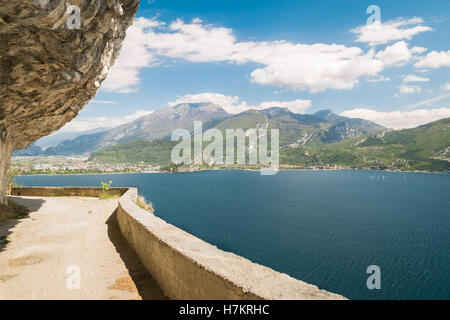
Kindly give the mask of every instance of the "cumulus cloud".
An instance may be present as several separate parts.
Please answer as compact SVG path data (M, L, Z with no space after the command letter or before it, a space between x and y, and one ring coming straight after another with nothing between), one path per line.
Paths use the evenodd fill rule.
M255 62L265 65L265 67L254 70L251 74L252 81L264 85L272 85L299 90L308 90L313 93L323 91L327 89L351 89L357 84L362 76L376 76L383 68L383 63L375 58L373 50L365 54L360 48L338 45L316 44L311 45L297 44L286 42L275 42L268 44L259 44L248 50L246 54Z
M400 41L383 49L385 50L380 51L376 54L376 58L383 62L384 65L387 66L393 65L398 63L407 62L412 56L407 43L404 41Z
M415 82L428 82L431 80L428 78L422 77L414 75L407 75L403 77L403 81L404 83Z
M365 119L382 125L389 128L396 129L412 128L424 124L444 118L450 117L450 108L441 108L439 109L422 109L411 111L404 111L382 112L369 109L358 109L348 110L341 113L342 116Z
M450 91L450 82L448 82L444 84L441 86L441 89L448 91Z
M450 67L450 50L446 51L440 51L442 52L433 51L429 53L424 57L419 60L415 65L415 67L422 68L430 68L434 69L442 67Z
M180 97L176 100L168 103L169 106L174 106L183 103L191 103L210 102L220 106L227 112L231 114L237 114L250 109L259 110L267 109L273 107L278 107L287 108L294 113L304 113L311 105L311 100L304 100L298 99L290 101L273 101L260 103L259 105L250 105L236 96L228 96L216 93L202 93L198 94L191 94Z
M225 62L239 64L252 64L256 65L250 76L252 82L264 85L271 85L296 90L307 90L313 93L331 89L341 90L350 89L359 83L361 78L376 78L384 68L411 60L412 53L423 51L417 47L410 50L405 41L400 41L378 52L373 49L366 52L360 48L336 44L305 44L286 41L247 41L241 42L236 39L232 29L207 24L199 19L193 19L189 24L179 19L167 25L161 22L141 17L136 20L133 26L129 28L121 56L112 69L102 88L107 91L129 92L137 90L139 82L139 72L141 68L156 65L168 59L181 59L191 62ZM409 31L401 37L390 37L394 39L409 38L413 34ZM416 18L408 20L408 24L417 24L420 19ZM386 23L389 27L398 28L405 24L394 24Z
M102 89L108 92L117 91L115 92L125 93L134 92L138 90L137 86L140 82L139 73L141 68L148 67L157 62L152 52L146 47L146 33L150 30L161 26L164 24L155 20L141 18L143 19L136 19L133 25L129 27L120 55L116 62L110 70L106 79L102 84Z
M427 51L427 48L423 47L413 47L411 50L412 53L419 53L417 54L423 53Z
M427 31L431 31L432 28L422 25L424 19L416 18L406 19L402 18L399 19L387 21L383 23L377 22L367 25L361 26L351 30L354 33L358 35L357 42L363 42L367 43L371 46L375 46L381 44L385 44L392 41L403 40L403 39L410 40L415 35Z
M110 128L118 126L127 123L131 122L141 117L152 113L152 111L139 110L134 113L123 117L103 117L81 118L76 118L71 121L64 126L59 132L82 132L91 130L99 128Z

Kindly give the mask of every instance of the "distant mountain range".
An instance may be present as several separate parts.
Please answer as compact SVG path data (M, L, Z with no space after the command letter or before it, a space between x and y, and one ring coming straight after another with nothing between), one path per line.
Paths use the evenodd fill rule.
M78 137L78 136L92 134L100 132L107 131L109 128L102 127L90 130L81 132L56 132L48 136L44 137L40 139L34 143L36 146L40 147L44 150L50 147L55 147L62 142L66 140L72 140Z
M450 117L414 128L395 131L391 130L384 130L335 142L328 142L341 136L337 135L323 134L331 129L313 131L309 129L308 133L315 132L298 141L295 135L284 134L284 139L288 143L297 142L280 147L280 164L304 167L319 167L340 166L363 169L394 170L411 171L415 170L430 171L450 171ZM167 167L171 166L171 150L177 142L168 140L140 141L135 141L105 148L93 154L89 159L106 163L133 163L142 162ZM254 111L241 114L234 124L238 126L255 125L250 123L254 117L247 116ZM345 132L345 136L358 135L352 130L343 130L344 125L340 125L337 131L335 124L331 132ZM307 127L317 125L315 117L308 117ZM285 126L283 130L287 132L294 131ZM323 112L319 113L332 116L329 112ZM288 117L283 119L289 122L293 121ZM221 128L225 123L221 122L217 127ZM261 114L272 113L272 109ZM226 123L227 127L234 123ZM291 127L298 128L291 123Z
M240 128L244 129L265 127L269 129L280 129L280 145L294 147L305 145L322 145L362 136L369 133L377 132L386 128L372 122L360 119L355 119L343 117L334 114L329 110L323 110L311 115L291 113L289 109L275 107L263 110L249 110L236 115L229 114L220 106L209 103L185 103L169 108L158 110L148 115L142 117L130 123L99 132L80 135L73 139L67 139L54 146L43 149L36 143L23 150L15 151L13 155L31 156L43 155L47 156L56 155L66 156L71 155L91 154L105 148L136 140L150 141L170 139L171 134L175 129L182 128L193 130L193 121L203 121L203 130L213 127L222 130Z
M71 155L89 155L91 160L103 162L144 162L163 166L170 165L170 152L176 143L169 140L174 129L183 128L193 131L193 121L203 121L203 130L214 128L221 130L225 134L226 129L244 129L257 128L280 129L280 163L304 167L312 166L335 165L357 168L443 171L450 171L450 117L411 129L399 130L390 130L366 120L343 117L335 114L330 110L324 110L311 114L296 114L285 108L274 107L262 110L248 110L237 115L228 114L220 106L209 103L186 103L169 108L159 110L127 124L103 131L79 135L73 139L67 139L54 146L44 149L35 144L23 150L15 151L14 155L32 156Z

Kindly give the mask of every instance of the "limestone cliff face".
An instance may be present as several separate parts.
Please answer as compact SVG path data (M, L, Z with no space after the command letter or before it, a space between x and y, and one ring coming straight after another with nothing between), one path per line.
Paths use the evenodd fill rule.
M59 129L67 122L74 118L96 93L118 55L127 29L132 23L140 0L0 0L0 173L0 204L5 202L4 178L12 150L24 148L36 140Z

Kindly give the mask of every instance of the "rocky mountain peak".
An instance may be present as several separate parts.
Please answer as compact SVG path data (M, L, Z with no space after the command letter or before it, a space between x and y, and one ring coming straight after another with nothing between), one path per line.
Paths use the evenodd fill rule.
M332 115L334 115L333 111L330 109L325 109L323 110L318 111L312 115L314 115L314 116L325 119L326 118Z

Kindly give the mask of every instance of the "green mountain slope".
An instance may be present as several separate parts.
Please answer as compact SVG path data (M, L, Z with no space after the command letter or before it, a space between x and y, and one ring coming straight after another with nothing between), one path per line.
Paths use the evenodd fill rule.
M143 162L158 166L166 166L171 164L171 151L177 142L168 140L146 141L137 141L121 144L116 146L112 146L99 151L92 155L89 160L94 161L112 163L136 163Z
M297 152L300 155L306 152L317 157L319 163L343 165L361 168L366 167L377 169L425 170L426 171L448 171L450 167L450 118L446 118L424 125L414 128L380 133L327 145L317 148L306 148Z

